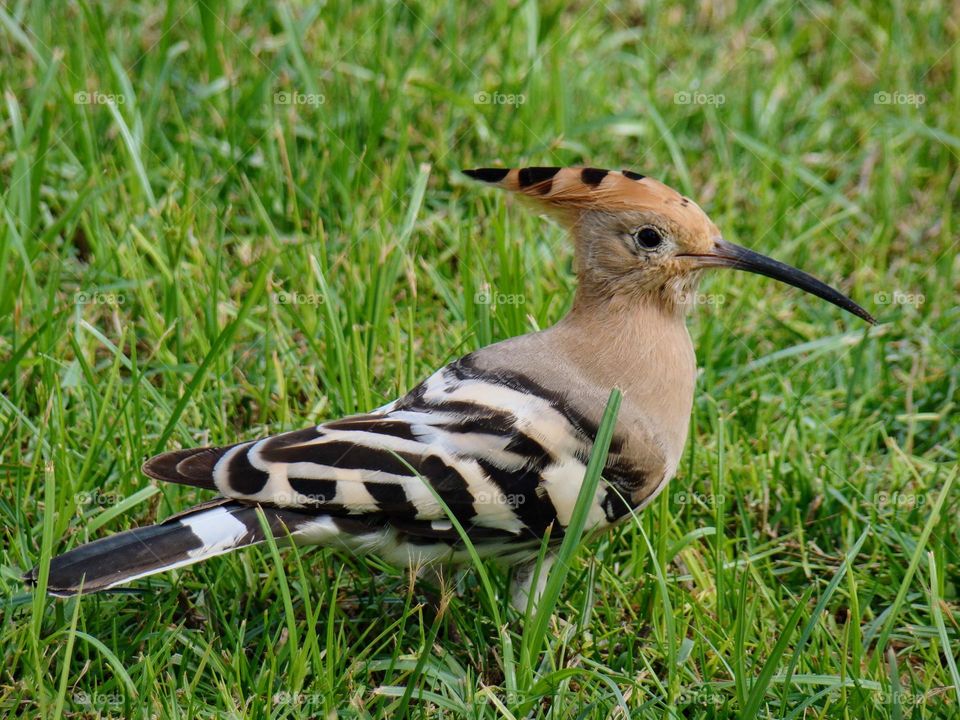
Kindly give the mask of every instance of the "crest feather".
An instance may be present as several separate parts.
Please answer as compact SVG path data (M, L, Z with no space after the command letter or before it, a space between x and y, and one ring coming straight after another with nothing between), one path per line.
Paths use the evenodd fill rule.
M462 171L469 177L518 194L531 200L543 210L567 222L574 222L586 210L613 212L652 210L673 216L679 220L702 222L705 217L697 205L657 180L629 170L617 171L591 167L528 167L524 168L484 168Z
M514 169L498 168L485 168L463 171L471 178L536 199L545 204L561 207L618 211L663 205L665 201L681 201L679 194L655 180L631 171L614 171L590 167L527 167Z

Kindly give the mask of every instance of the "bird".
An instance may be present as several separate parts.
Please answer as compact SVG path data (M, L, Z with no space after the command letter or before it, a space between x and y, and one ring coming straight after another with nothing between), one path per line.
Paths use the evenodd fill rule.
M218 496L154 525L133 528L76 547L50 560L46 591L59 596L96 592L266 541L264 524L276 538L377 555L393 565L426 568L470 562L463 532L481 558L490 558L511 568L510 602L521 611L543 591L557 547L571 518L611 389L618 388L623 399L596 491L589 502L586 526L591 534L616 526L651 503L675 475L688 435L698 364L685 319L705 269L729 268L760 274L806 291L873 324L873 317L846 295L802 271L726 240L699 205L660 181L635 172L583 167L525 167L464 170L468 178L513 193L567 229L573 248L576 287L568 313L553 326L482 347L440 368L403 396L376 409L297 430L221 446L172 450L147 459L141 470L151 479L214 491ZM35 584L41 574L36 567L25 576ZM545 537L549 548L534 572Z

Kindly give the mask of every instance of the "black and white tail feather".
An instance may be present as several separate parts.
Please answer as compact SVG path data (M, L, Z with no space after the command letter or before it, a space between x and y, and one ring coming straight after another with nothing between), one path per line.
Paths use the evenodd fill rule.
M264 541L257 508L262 509L276 538L292 537L298 543L334 546L358 553L373 552L401 566L464 561L469 557L447 512L457 519L480 554L510 563L534 558L548 528L552 541L559 541L573 511L597 427L563 396L516 372L482 370L469 355L440 370L401 399L368 414L349 417L302 430L226 447L177 450L147 460L143 470L151 478L213 490L223 496L153 526L132 529L76 548L51 560L48 591L63 596L102 590ZM614 442L588 524L597 529L616 522L633 508L630 499L646 479L624 463ZM36 568L27 577L36 580Z
M160 572L186 566L242 547L260 543L265 539L256 506L224 498L219 498L190 509L153 526L136 528L85 544L52 559L47 590L56 596L71 596L79 592L90 593L108 589ZM272 534L281 541L289 534L293 536L316 519L314 515L287 509L265 508ZM29 579L35 583L38 577L38 568L29 573Z

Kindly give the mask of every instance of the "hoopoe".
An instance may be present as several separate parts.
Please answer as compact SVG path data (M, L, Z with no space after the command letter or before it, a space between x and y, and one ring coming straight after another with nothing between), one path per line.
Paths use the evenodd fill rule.
M402 566L467 561L468 554L447 512L457 519L480 555L515 565L511 602L521 609L543 589L547 573L541 569L537 588L528 587L545 532L554 543L562 538L580 490L602 412L612 388L620 388L623 400L603 473L586 521L592 532L613 526L650 503L676 472L687 437L696 376L695 353L685 323L685 311L705 268L728 267L765 275L807 291L873 323L871 315L839 291L794 268L726 241L699 205L656 180L633 172L589 168L530 167L464 171L469 177L522 195L568 228L574 244L578 287L569 313L553 327L486 346L443 367L404 396L371 412L240 444L170 451L147 460L142 471L151 478L211 490L220 496L158 524L129 530L75 548L51 560L48 590L59 596L98 591L264 541L256 508L262 508L272 533L278 538L373 553Z

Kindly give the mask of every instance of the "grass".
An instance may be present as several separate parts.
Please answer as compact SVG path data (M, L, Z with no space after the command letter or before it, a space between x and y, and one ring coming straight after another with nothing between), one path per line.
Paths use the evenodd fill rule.
M948 5L868 2L624 3L381 3L221 2L150 4L8 0L0 8L0 444L2 555L0 566L0 708L29 717L385 717L615 717L940 718L958 713L960 636L957 472L960 328L955 230L960 144L960 31ZM848 290L882 321L875 330L813 298L761 278L720 272L707 277L690 325L702 367L686 455L667 493L621 529L586 546L573 563L540 646L506 604L506 574L489 566L492 597L470 571L437 613L400 569L320 550L282 553L266 545L137 584L141 592L59 601L25 591L21 571L84 540L167 516L202 497L190 488L151 486L137 470L144 456L169 447L234 441L376 407L469 349L557 321L571 303L571 251L561 232L500 195L467 183L457 170L478 165L583 164L629 168L662 179L701 202L728 238L802 267Z

